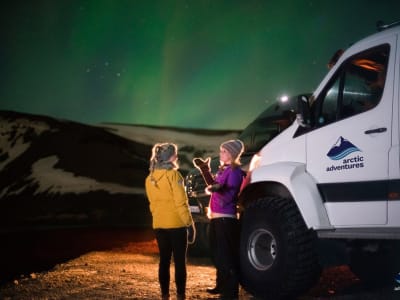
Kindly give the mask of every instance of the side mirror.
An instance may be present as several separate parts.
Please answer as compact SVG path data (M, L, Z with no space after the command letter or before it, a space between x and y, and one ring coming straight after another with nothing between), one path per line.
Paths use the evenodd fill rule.
M305 128L311 127L310 108L310 104L309 97L305 95L299 95L297 99L297 112L296 119L298 123L301 127L307 127Z

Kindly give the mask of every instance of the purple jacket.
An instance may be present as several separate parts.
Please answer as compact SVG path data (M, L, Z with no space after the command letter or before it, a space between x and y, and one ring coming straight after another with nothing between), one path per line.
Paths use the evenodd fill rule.
M236 215L236 206L240 189L241 184L244 176L244 173L239 166L233 169L232 170L231 166L227 166L224 168L219 170L216 175L215 179L215 183L220 185L222 187L211 194L210 203L211 212L225 214Z

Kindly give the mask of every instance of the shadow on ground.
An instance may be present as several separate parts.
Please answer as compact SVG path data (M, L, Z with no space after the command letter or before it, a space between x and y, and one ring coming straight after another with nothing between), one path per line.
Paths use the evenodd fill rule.
M1 273L0 283L11 280L23 274L29 274L33 272L40 272L48 270L59 264L80 256L91 251L112 249L117 247L121 247L127 243L134 242L148 241L154 238L152 230L147 228L84 228L77 228L75 229L64 229L32 231L0 233L0 238L2 246L0 248L0 267Z

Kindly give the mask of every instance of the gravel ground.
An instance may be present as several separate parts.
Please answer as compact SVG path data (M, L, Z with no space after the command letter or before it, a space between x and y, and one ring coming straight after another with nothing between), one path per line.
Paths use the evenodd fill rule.
M31 243L26 243L27 238L23 239L25 244L18 244L27 254L28 246L31 255L26 255L23 263L26 267L28 259L35 259L38 263L32 265L29 269L21 270L19 275L14 275L10 278L3 278L0 287L0 299L155 299L159 299L159 286L157 278L158 258L157 246L151 231L110 230L93 232L89 230L85 232L58 232L51 235L31 235ZM319 283L299 300L316 299L363 299L400 299L400 291L394 291L393 286L384 288L365 288L345 265L324 270ZM187 293L188 299L217 299L207 295L205 289L214 285L215 271L208 258L188 256L188 270ZM6 253L2 252L2 257L8 256L2 263L3 270L10 270L10 263L17 268L22 266L13 257L12 253ZM256 299L241 288L239 299ZM171 284L171 295L175 295L175 287L172 279ZM46 266L47 270L42 270L39 266ZM21 252L16 251L16 257Z

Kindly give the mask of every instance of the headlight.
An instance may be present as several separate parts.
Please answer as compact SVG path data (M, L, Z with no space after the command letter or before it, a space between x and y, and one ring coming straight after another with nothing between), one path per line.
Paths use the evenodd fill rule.
M250 163L249 170L251 172L255 169L259 167L261 160L261 155L258 153L256 153L252 158Z

